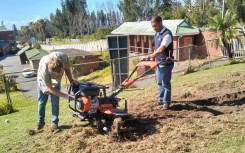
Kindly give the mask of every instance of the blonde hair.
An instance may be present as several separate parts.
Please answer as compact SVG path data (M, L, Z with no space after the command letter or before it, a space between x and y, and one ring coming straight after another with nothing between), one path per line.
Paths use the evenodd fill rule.
M60 59L56 58L51 58L48 63L48 68L52 70L53 72L57 72L57 73L61 72L64 67L62 61Z

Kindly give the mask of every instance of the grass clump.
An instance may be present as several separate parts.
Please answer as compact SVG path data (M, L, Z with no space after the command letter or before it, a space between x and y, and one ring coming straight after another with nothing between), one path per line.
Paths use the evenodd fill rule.
M195 67L189 66L185 72L184 73L184 74L188 74L196 72L197 71L193 68Z
M6 104L0 105L0 116L9 114L14 112L14 110L11 104L7 103Z

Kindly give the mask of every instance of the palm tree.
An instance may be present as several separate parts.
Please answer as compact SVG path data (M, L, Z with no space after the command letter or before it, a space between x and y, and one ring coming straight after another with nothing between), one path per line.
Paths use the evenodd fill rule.
M237 30L234 28L237 24L238 23L236 19L236 15L231 13L228 9L222 19L222 15L220 13L215 16L210 18L209 27L210 31L211 31L215 32L218 36L219 39L222 43L223 47L227 50L228 54L228 57L231 58L233 57L231 50L233 39L238 39L239 41L239 36Z
M24 36L27 36L29 32L30 31L28 26L22 26L21 29L21 31Z

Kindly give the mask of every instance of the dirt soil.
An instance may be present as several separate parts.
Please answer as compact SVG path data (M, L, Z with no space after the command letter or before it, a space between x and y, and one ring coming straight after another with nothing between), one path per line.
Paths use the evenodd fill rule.
M42 142L28 142L31 151L34 147L36 151L67 152L149 152L201 152L202 148L205 148L212 144L212 140L219 140L224 138L226 134L230 132L234 129L245 130L245 121L242 115L245 111L245 81L243 81L245 77L245 73L229 73L226 78L232 78L229 81L225 78L217 83L209 83L201 85L195 83L183 84L183 88L193 86L193 90L189 91L185 90L173 93L173 101L169 110L162 110L162 106L157 105L156 99L157 95L157 89L150 89L148 92L152 93L150 97L146 97L139 92L131 97L128 105L130 117L125 126L132 129L120 140L112 140L106 135L98 134L96 128L82 125L76 118L70 121L72 127L63 127L63 131L59 134L53 135L50 131L48 127L38 134L32 133L30 134L40 135L41 139L47 142L46 145L40 144ZM239 118L232 118L229 114L238 114ZM20 146L27 145L23 142L17 149L22 150Z

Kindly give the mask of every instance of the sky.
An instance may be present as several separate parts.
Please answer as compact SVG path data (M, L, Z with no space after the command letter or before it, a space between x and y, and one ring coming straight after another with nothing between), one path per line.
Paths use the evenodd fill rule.
M15 24L19 30L21 26L26 25L30 22L34 22L39 19L48 18L50 13L55 13L55 12L57 8L61 8L60 0L0 0L0 21L4 21L4 25L9 29L12 29L12 25ZM103 3L107 4L105 3L112 1L116 7L118 0L87 0L87 3L89 11L96 11L98 8L101 9L101 4Z

